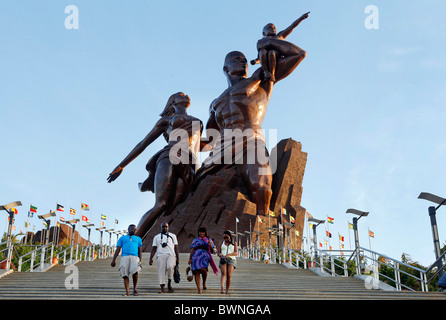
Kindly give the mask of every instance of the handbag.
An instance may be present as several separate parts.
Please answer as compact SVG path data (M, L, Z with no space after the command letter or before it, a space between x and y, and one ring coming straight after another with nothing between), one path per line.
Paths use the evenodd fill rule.
M174 270L174 281L175 283L179 283L180 281L180 274L178 264L176 264Z
M226 264L227 263L227 259L225 257L221 257L220 260L220 262L218 262L222 265ZM230 246L225 247L227 248L227 253L225 254L228 254L228 247Z
M193 279L193 274L190 266L189 265L186 269L186 276L188 281L191 282Z

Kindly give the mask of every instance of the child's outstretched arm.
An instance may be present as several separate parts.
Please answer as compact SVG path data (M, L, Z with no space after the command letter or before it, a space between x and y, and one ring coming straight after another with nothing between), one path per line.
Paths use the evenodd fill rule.
M277 34L276 38L281 39L285 39L302 21L308 18L310 12L308 12L304 14L295 21L287 28Z

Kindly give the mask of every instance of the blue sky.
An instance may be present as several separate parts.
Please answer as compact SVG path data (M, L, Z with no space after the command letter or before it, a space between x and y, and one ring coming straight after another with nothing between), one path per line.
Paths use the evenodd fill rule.
M446 198L444 164L446 157L445 101L446 95L445 21L443 16L446 6L442 0L416 1L282 1L278 4L268 1L79 1L3 1L0 5L0 35L3 43L0 53L0 116L2 120L0 181L1 205L18 200L23 202L16 220L17 230L23 229L30 203L38 207L38 215L54 210L57 203L76 209L80 218L80 202L90 204L92 222L99 225L101 213L107 215L109 228L117 218L119 230L139 221L140 216L153 206L154 194L138 192L137 184L146 178L145 162L165 144L161 137L125 169L123 174L111 185L106 182L107 175L152 128L170 95L181 90L191 97L192 103L188 112L206 122L209 105L227 86L222 70L224 56L231 50L241 50L250 59L256 57L256 43L266 22L274 22L280 31L305 12L311 11L310 16L287 39L307 51L307 57L290 76L276 85L263 126L266 130L277 129L278 139L292 138L301 142L308 158L303 185L302 205L317 219L335 218L330 230L336 240L338 233L345 236L348 249L347 208L370 211L369 217L359 220L360 244L368 248L368 228L376 234L371 243L372 249L398 259L404 251L426 266L434 261L431 229L427 209L430 203L417 199L420 192L429 192ZM69 30L64 27L66 5L76 5L79 10L79 30ZM366 7L371 4L379 8L379 29L369 30L364 25ZM437 215L441 243L445 244L446 208L440 208ZM6 214L0 220L0 232L4 231ZM35 217L31 221L38 229L42 222ZM94 231L91 239L98 242L98 232ZM318 236L322 238L324 231L320 226ZM337 250L337 240L331 243Z

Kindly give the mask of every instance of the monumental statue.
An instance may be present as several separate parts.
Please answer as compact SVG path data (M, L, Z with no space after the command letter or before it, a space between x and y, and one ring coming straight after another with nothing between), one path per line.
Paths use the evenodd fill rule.
M241 51L233 51L227 54L224 61L223 70L228 82L228 88L211 103L208 120L205 129L206 136L201 136L202 130L201 121L186 114L186 109L190 103L190 98L179 92L171 97L160 119L152 130L109 175L108 181L112 183L122 172L123 168L144 151L147 146L162 134L165 135L168 145L151 158L146 167L150 175L140 186L141 191L155 191L156 205L144 214L137 228L139 236L151 238L151 228L159 217L170 218L169 224L172 230L180 238L184 232L185 240L197 231L197 225L206 221L214 224L223 218L222 211L226 210L226 216L239 220L236 210L243 211L239 204L244 200L254 210L254 216L263 217L269 214L272 196L273 174L269 156L262 127L274 85L291 74L305 57L306 52L293 43L284 40L299 23L307 18L309 13L305 13L285 30L276 34L274 25L268 24L264 29L264 37L257 42L260 65L248 78L248 60ZM171 150L180 140L169 137L175 128L187 131L188 161L171 162L178 154ZM197 170L196 156L198 151L212 151ZM286 146L280 147L284 154L296 144L286 142ZM242 194L226 198L231 188ZM305 166L306 161L306 153L298 161ZM199 214L208 215L207 219L199 218ZM184 161L184 146L177 152L183 151L182 156ZM296 208L300 206L300 200L295 204ZM302 169L299 178L303 177ZM250 215L249 225L252 219Z

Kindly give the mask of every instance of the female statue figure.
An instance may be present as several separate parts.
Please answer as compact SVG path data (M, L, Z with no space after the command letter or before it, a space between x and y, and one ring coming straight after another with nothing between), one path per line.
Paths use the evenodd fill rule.
M137 227L138 236L143 237L160 215L171 210L179 203L183 201L193 181L194 175L198 167L197 154L200 148L200 143L202 127L202 122L198 119L187 114L186 110L190 105L190 98L181 91L170 96L159 120L145 138L135 146L127 156L110 174L107 180L110 183L118 177L126 166L138 156L154 141L162 134L166 140L168 144L148 161L146 168L149 173L148 179L138 185L141 191L151 191L155 193L155 206L143 215Z

